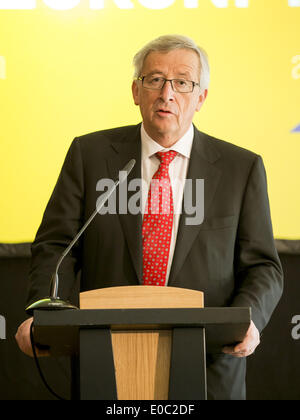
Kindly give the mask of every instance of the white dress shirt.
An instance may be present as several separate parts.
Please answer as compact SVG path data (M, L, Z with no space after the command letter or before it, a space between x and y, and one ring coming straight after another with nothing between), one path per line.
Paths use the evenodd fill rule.
M173 197L174 213L172 233L166 280L166 286L168 281L174 253L182 205L183 193L194 135L194 128L192 124L189 129L182 138L177 141L171 148L164 148L152 139L146 132L142 123L141 130L142 152L142 163L141 172L144 188L142 188L142 213L144 214L147 201L150 184L154 174L158 169L160 164L160 160L155 154L162 151L165 152L171 150L178 152L178 154L170 164L169 169L169 173L172 189Z

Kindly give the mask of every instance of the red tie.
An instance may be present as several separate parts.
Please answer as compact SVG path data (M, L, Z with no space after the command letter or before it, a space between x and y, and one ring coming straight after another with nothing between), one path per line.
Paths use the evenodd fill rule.
M165 286L168 264L173 222L173 217L174 213L172 191L169 174L169 165L178 153L172 150L167 152L159 152L155 155L161 160L160 165L157 171L153 176L149 190L148 199L144 216L142 229L143 249L143 279L144 285L148 285Z

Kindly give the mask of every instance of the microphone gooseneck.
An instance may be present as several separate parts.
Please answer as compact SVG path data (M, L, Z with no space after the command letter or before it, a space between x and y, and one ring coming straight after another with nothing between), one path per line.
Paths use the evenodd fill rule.
M25 309L27 314L32 315L34 310L51 310L78 309L77 307L69 303L64 301L58 297L59 279L58 274L59 268L61 264L64 259L89 225L95 217L100 211L109 198L113 193L119 184L121 184L128 176L131 171L135 165L136 161L133 159L131 159L122 170L119 175L119 178L114 184L107 192L103 194L95 210L68 246L63 252L60 257L57 263L54 274L52 276L50 286L50 296L35 302Z

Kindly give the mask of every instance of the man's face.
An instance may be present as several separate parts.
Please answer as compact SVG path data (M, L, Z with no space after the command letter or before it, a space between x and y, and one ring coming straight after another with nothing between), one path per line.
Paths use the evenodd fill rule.
M195 112L199 111L207 95L207 91L200 95L200 90L199 86L195 86L193 92L187 93L174 92L170 82L166 82L164 86L161 90L152 90L144 88L141 81L134 81L132 87L133 96L135 104L139 105L143 120L144 126L146 131L153 139L159 143L164 143L164 146L173 144L181 138L189 128L192 122ZM200 64L198 56L194 51L187 49L177 49L167 53L157 52L153 52L149 53L144 62L141 76L151 75L168 79L183 79L193 81L199 83L199 68Z

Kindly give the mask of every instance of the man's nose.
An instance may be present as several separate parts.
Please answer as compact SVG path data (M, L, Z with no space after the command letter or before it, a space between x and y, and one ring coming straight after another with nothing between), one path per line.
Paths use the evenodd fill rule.
M161 90L161 95L160 95L163 100L167 102L168 101L173 101L174 99L174 91L172 87L172 83L170 80L166 80Z

